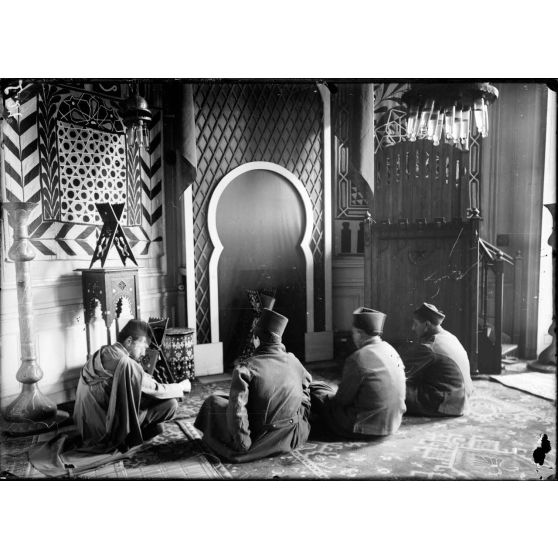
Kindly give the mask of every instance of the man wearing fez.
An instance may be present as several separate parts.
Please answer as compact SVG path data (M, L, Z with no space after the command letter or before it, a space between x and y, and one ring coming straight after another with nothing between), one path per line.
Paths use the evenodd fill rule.
M251 461L275 454L287 452L304 444L309 435L310 395L309 386L312 379L310 374L292 353L288 353L280 340L289 319L269 309L263 309L254 331L256 349L251 357L235 365L229 394L214 394L205 399L194 424L204 435L204 440L210 448L227 461L239 463Z
M73 417L86 447L109 451L113 449L118 449L123 452L163 432L162 423L173 418L178 406L176 399L181 397L192 388L188 379L176 384L163 384L158 382L142 368L140 362L148 346L149 330L148 323L132 318L119 333L116 343L102 347L91 356L81 372L76 394L76 400Z
M472 392L472 383L470 375L470 367L467 353L457 338L440 326L446 316L432 304L424 303L414 312L412 329L419 341L402 352L402 356L406 369L406 405L409 413L430 416L461 416L464 412L467 400Z
M392 434L399 429L405 409L405 382L404 367L397 351L380 337L383 331L386 315L373 309L360 307L353 314L352 338L357 349L345 362L341 381L337 392L324 382L313 382L311 388L313 413L326 429L341 437L353 439L364 439Z

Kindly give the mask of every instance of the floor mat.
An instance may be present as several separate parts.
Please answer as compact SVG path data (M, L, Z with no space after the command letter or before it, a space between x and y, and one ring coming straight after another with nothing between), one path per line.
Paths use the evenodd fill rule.
M125 458L77 475L69 471L68 478L83 479L117 479L126 480L131 479L217 480L230 478L230 474L215 456L206 453L198 432L191 424L182 425L182 420L166 422L164 433L144 444ZM39 480L43 480L48 478L29 464L29 453L30 449L47 440L48 435L20 438L7 438L2 441L0 448L0 478Z
M192 425L191 429L195 432L190 434L188 426L184 427L181 420L165 423L165 432L140 448L134 455L119 462L96 470L80 478L100 478L130 479L138 480L143 479L204 480L217 480L230 478L228 471L221 466L214 456L205 454L205 450L199 439L199 435Z
M217 391L228 392L230 383L194 384L191 394L182 400L176 420L165 424L165 432L140 448L136 454L120 462L111 464L79 477L93 479L368 479L546 479L556 472L556 408L553 402L492 381L480 380L474 382L474 392L470 400L467 414L463 417L439 419L405 416L401 427L395 435L372 442L335 440L314 428L307 443L302 447L285 454L245 464L221 463L204 444L199 432L193 426L194 419L205 397ZM31 470L25 454L38 441L38 437L3 440L0 449L0 471L26 478L37 478L37 473ZM533 454L543 434L547 434L551 447L542 466L534 464ZM321 373L313 372L313 378L338 385L340 374L335 369Z
M526 392L551 401L556 401L556 374L551 374L536 372L526 372L524 373L501 375L491 375L490 379L512 388Z

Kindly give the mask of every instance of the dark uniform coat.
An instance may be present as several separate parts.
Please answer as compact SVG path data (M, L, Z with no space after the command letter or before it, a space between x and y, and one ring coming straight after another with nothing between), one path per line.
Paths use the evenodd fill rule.
M292 353L288 353L283 344L265 344L259 346L252 357L234 368L229 395L213 394L204 401L194 425L204 433L204 441L219 455L230 462L246 462L289 451L304 444L309 435L310 394L309 389L311 378L309 373Z
M470 367L467 353L457 338L450 332L443 330L408 350L403 355L407 375L406 386L406 403L409 413L431 416L461 416L464 412L467 400L472 392L472 383L470 375Z
M405 381L404 366L398 353L393 347L378 336L373 336L371 340L356 351L345 361L341 383L336 393L324 383L318 382L312 383L312 395L317 404L317 412L325 423L327 428L337 434L351 438L390 435L399 429L405 409Z

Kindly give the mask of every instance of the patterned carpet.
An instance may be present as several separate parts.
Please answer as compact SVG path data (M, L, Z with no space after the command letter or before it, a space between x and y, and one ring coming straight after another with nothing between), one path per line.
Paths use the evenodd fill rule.
M141 447L135 454L123 461L103 467L80 478L105 479L335 479L383 479L387 480L416 479L545 479L556 473L556 408L554 403L494 382L479 380L474 383L475 390L466 417L439 419L406 416L399 431L393 436L375 442L341 441L332 439L314 429L306 446L286 454L246 464L220 463L204 445L197 430L193 426L193 421L203 400L214 391L228 391L229 381L207 384L195 383L192 392L182 403L176 421L166 424L165 433ZM26 460L26 449L38 440L34 437L4 441L0 447L0 470L25 478L38 478ZM541 435L547 433L552 448L542 467L535 464L532 456ZM337 383L336 373L328 371L321 374L313 372L314 378Z
M554 404L529 394L484 380L474 382L475 389L466 417L439 419L406 416L399 431L392 437L372 442L341 441L332 439L314 429L304 447L286 454L247 464L222 464L234 479L487 479L534 479L547 478L555 473L556 457L556 408ZM190 398L181 405L181 416L192 421L205 397L217 390L228 392L229 382L221 382L216 384L196 385ZM547 455L543 467L538 467L531 456L544 432L548 435L552 449ZM338 385L338 375L334 370L313 373L314 378Z
M192 425L181 420L165 423L165 432L146 443L126 458L78 475L72 475L70 470L67 478L106 480L110 479L125 480L159 479L176 480L217 480L231 478L229 473L212 454L207 454L201 442L199 433ZM28 454L31 447L44 442L53 434L19 438L2 438L0 445L0 479L20 478L43 481L46 477L29 463Z

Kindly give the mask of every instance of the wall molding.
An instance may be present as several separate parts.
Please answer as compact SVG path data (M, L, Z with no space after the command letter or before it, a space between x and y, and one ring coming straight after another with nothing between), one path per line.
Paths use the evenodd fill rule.
M194 336L194 340L197 341L196 312L195 263L194 215L192 187L188 187L183 194L183 207L182 205L184 224L184 258L185 266L183 272L185 277L186 301L186 309L187 313L186 318L187 327L195 330Z
M332 138L331 115L331 95L329 90L324 84L318 84L318 89L321 95L323 103L323 176L324 183L323 185L324 215L324 274L325 308L325 331L331 331L332 327L332 247L333 243L332 226L332 175L334 170L332 160Z

